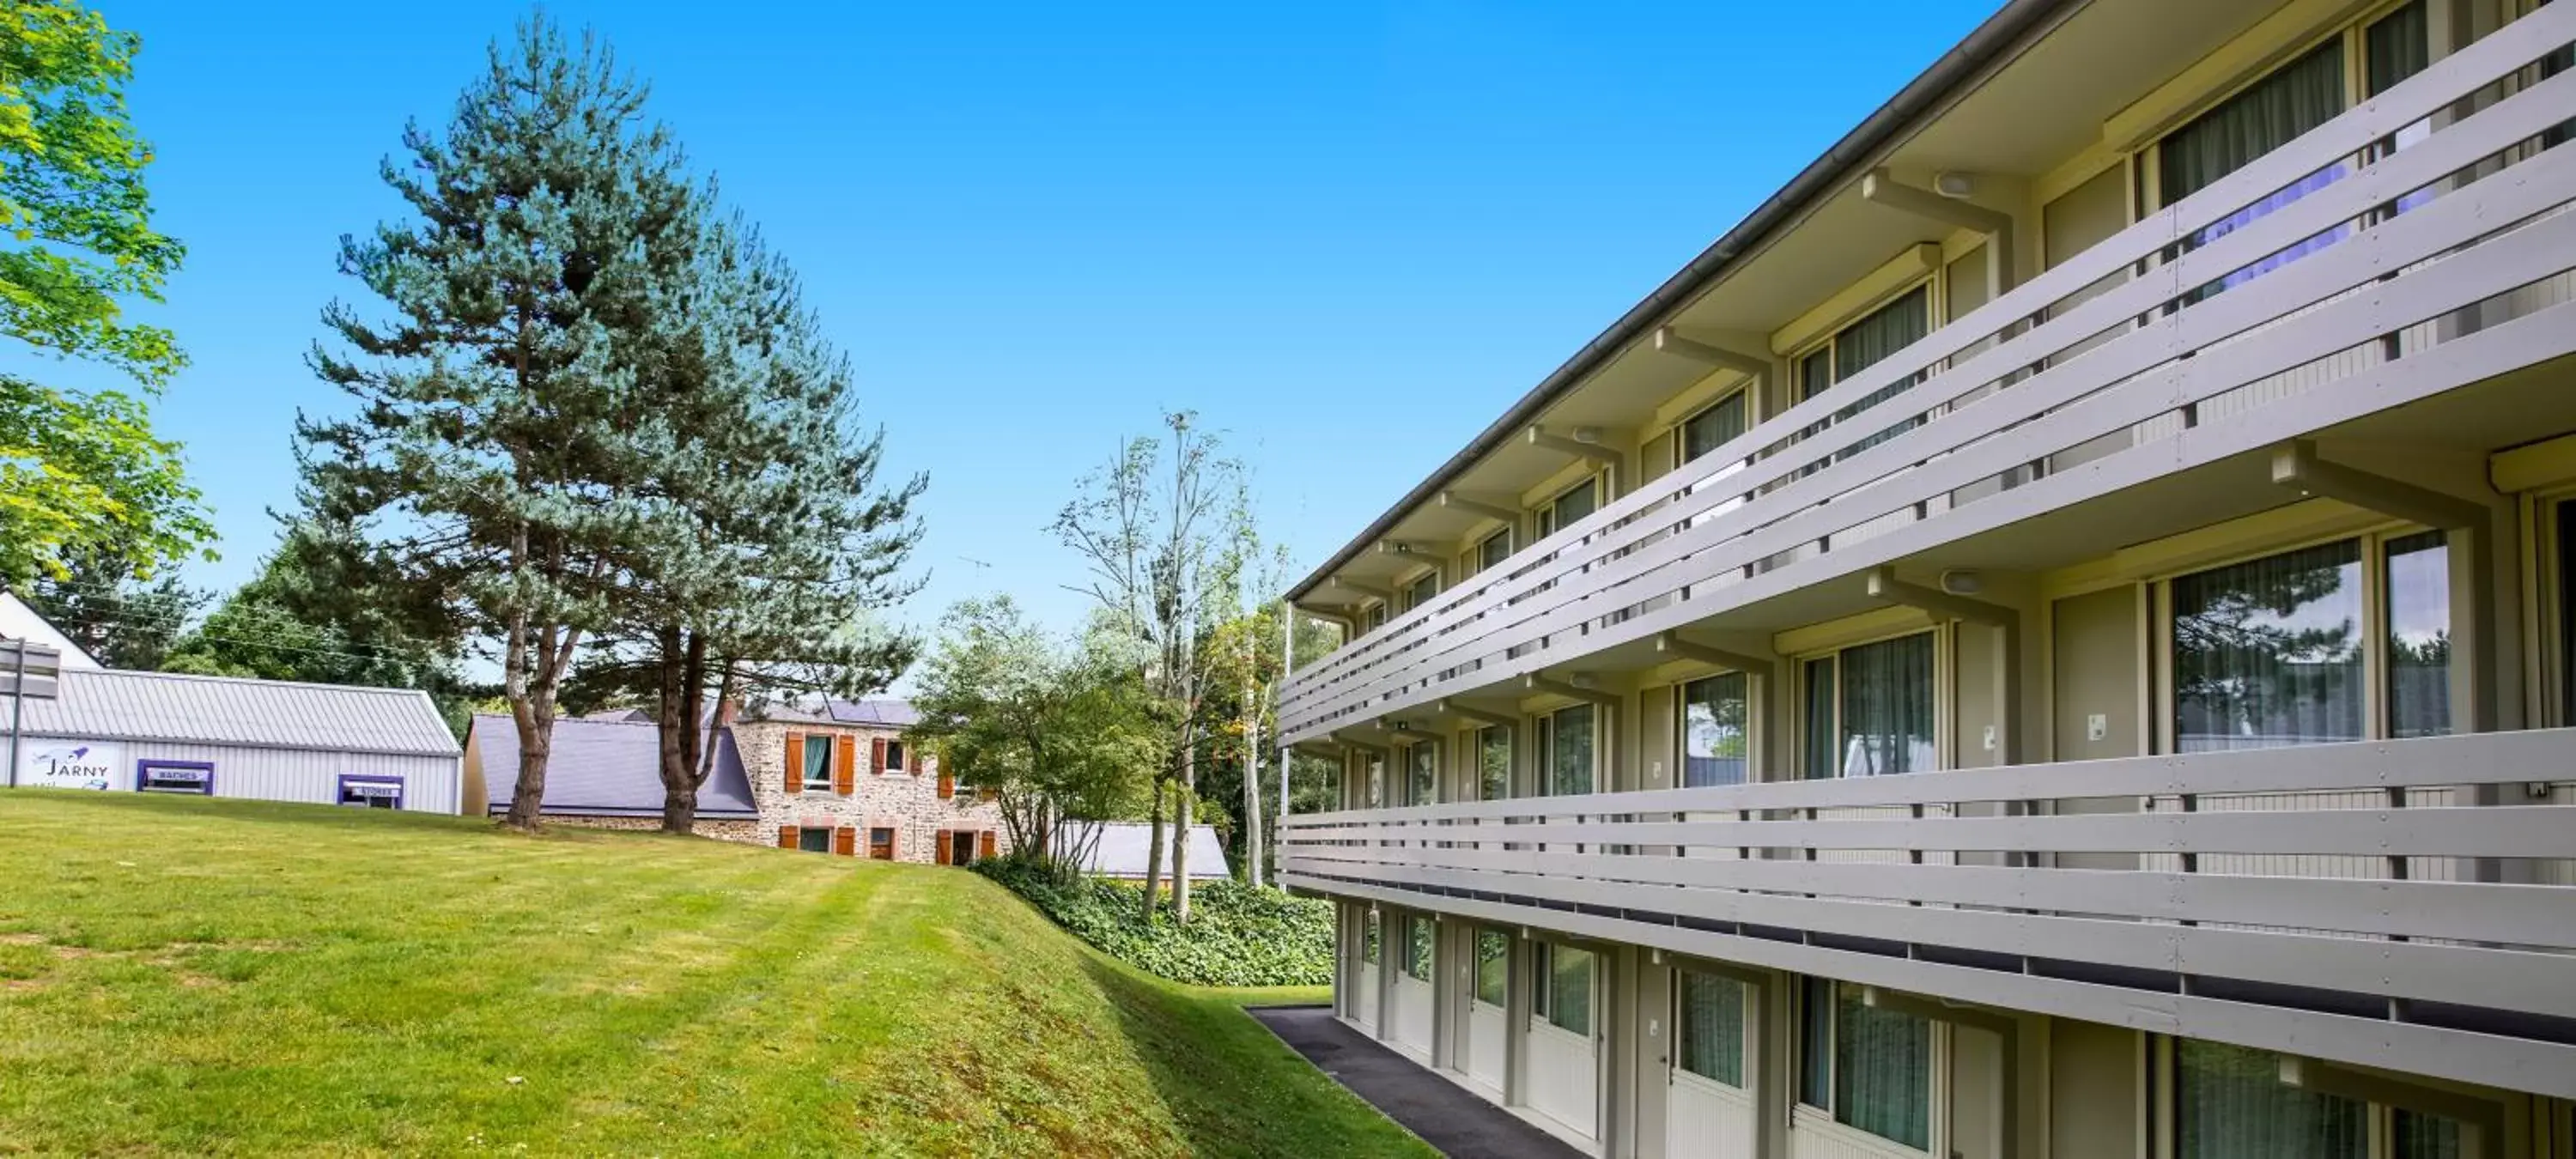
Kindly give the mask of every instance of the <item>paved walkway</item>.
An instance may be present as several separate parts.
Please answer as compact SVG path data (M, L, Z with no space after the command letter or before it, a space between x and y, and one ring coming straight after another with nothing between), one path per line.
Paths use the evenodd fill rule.
M1550 1135L1337 1021L1328 1007L1253 1008L1250 1013L1317 1067L1447 1155L1504 1159L1580 1159L1581 1153Z

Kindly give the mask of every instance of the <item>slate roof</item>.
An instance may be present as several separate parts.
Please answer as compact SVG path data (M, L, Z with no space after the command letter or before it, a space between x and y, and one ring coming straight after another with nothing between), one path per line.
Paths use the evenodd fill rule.
M105 669L76 669L67 665L61 674L59 698L24 700L24 733L85 738L219 744L377 754L456 756L461 749L432 700L423 691Z
M896 698L869 698L858 701L831 699L822 702L797 705L772 704L760 706L761 719L797 723L831 723L901 729L919 723L920 714L909 701Z
M547 771L543 815L660 816L665 793L658 774L659 730L650 722L567 717L556 721ZM506 811L515 795L518 733L512 716L478 713L472 720L469 742L477 746L491 813ZM716 731L714 765L707 782L699 791L699 816L712 820L758 816L743 766L729 731Z

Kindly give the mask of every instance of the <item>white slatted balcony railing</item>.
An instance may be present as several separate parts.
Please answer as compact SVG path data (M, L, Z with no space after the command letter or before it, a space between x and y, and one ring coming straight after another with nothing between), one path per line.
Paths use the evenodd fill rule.
M2535 62L2576 39L2576 4L2548 5L1757 427L1720 449L1619 499L1295 674L1281 696L1283 739L1300 742L1407 707L1493 685L1789 591L1864 571L1924 550L2576 352L2576 213L2576 149L2542 146L2576 116L2576 70L2541 79ZM2483 326L2443 326L2439 320L2484 303ZM2454 120L2458 105L2477 94L2502 97Z
M1504 929L1533 928L2020 1009L2576 1098L2576 871L2576 730L2543 730L1858 778L1446 804L1297 816L1285 822L1282 881L1290 887L1454 915ZM2296 802L2377 801L2376 807L2276 807L2282 793ZM2274 807L2238 812L2227 804L2270 797ZM2195 811L2152 811L2158 802L2193 801Z

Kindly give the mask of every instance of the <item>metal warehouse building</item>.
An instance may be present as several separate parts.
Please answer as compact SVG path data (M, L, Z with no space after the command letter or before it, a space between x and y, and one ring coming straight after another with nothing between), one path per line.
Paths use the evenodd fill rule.
M99 669L64 669L56 699L26 698L12 739L11 784L111 791L168 792L448 813L460 811L460 748L427 694L417 691Z

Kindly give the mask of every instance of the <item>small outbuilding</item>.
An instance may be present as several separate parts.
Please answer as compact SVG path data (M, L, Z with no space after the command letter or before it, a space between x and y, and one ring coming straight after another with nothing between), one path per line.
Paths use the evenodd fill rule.
M460 748L428 694L417 691L64 666L55 698L25 698L10 744L9 784L91 790L159 792L456 813L461 803Z

